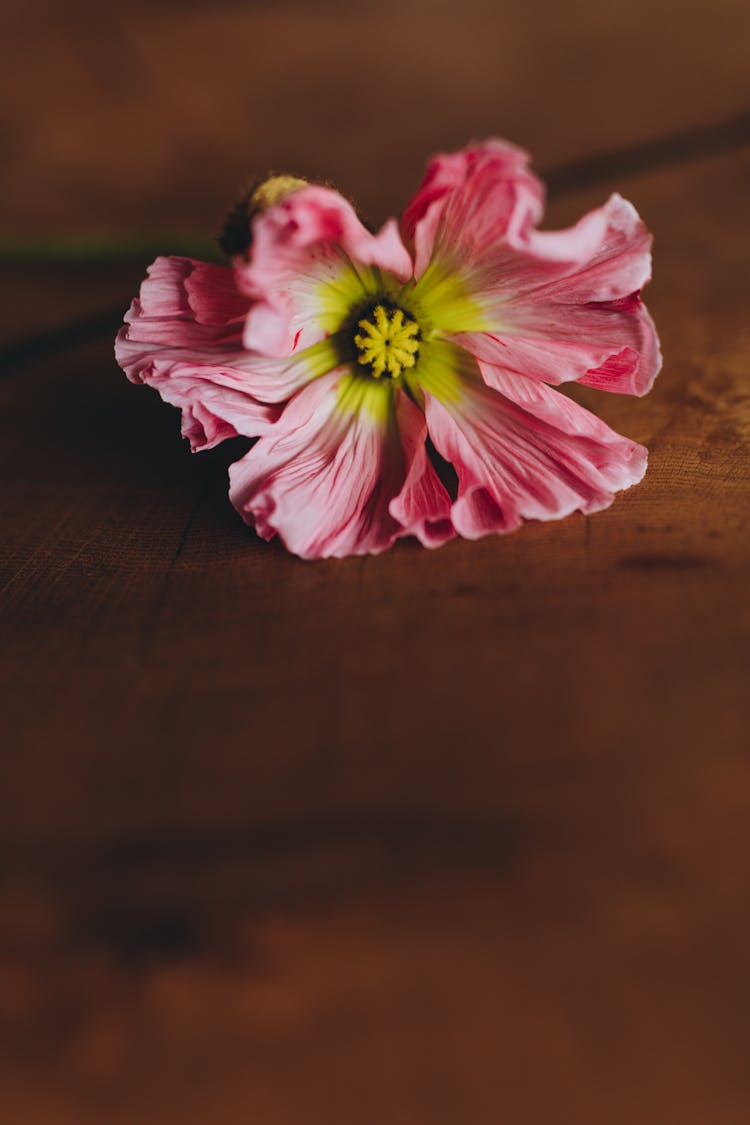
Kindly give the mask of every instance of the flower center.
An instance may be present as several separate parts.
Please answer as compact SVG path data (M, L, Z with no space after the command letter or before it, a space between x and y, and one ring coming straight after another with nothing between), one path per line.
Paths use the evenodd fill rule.
M419 349L419 327L416 321L400 308L378 303L356 326L361 330L353 338L359 364L369 368L369 374L378 379L385 374L394 379L398 379L404 369L414 367Z

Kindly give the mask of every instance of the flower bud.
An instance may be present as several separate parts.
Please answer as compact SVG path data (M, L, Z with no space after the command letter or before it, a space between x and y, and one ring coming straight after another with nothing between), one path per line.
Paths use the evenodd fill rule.
M252 221L256 215L279 203L290 194L307 185L307 180L288 174L271 175L263 180L253 182L243 194L228 215L218 241L222 250L230 257L247 253L252 241Z

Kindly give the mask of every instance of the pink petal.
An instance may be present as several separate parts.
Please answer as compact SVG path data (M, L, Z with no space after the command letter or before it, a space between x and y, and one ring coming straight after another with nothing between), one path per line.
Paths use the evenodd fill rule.
M138 323L137 334L133 338L163 346L174 344L181 347L230 342L236 345L241 342L242 324L250 305L248 298L236 290L231 269L182 257L157 257L148 269L147 276L125 319L127 323Z
M271 356L288 355L323 338L325 331L321 323L321 283L335 286L343 271L355 269L358 264L377 266L406 281L412 274L411 260L401 241L395 221L390 219L376 236L365 229L350 203L332 189L311 185L292 193L279 203L256 217L253 224L252 254L249 263L237 260L236 267L237 284L254 302L246 321L244 340L247 347Z
M587 514L610 505L616 492L640 481L646 469L646 449L616 434L597 417L542 383L518 380L506 374L489 372L503 395L478 381L463 380L461 396L441 402L430 394L425 395L428 430L439 452L456 466L459 483L458 495L451 513L456 532L470 539L517 528L523 519L556 519L578 510Z
M386 420L374 418L367 410L341 410L341 386L353 387L356 379L344 371L334 371L304 388L291 400L277 426L230 469L230 499L242 516L266 540L278 534L290 551L306 559L380 553L391 545L399 533L399 526L389 512L389 503L404 481L404 460L392 401ZM383 386L382 392L391 395L391 387Z
M389 511L403 529L400 535L415 535L425 547L437 547L455 535L450 516L451 499L431 463L426 449L427 427L424 415L403 392L399 392L397 404L398 423L407 463L406 478L400 493L390 501Z
M286 363L249 355L242 345L241 332L249 301L236 290L231 269L176 257L156 259L126 317L115 344L115 356L130 380L155 387L164 400L183 410L182 430L194 450L209 448L224 439L239 434L255 436L266 431L279 416L282 403L312 376L303 354Z
M589 213L576 226L561 232L531 232L525 246L499 246L485 261L473 282L497 328L489 333L462 333L454 339L480 359L514 372L555 384L574 380L606 390L643 395L650 389L662 363L655 327L638 293L651 276L651 236L632 205L615 194L603 207Z
M185 279L185 290L188 302L198 324L221 326L232 324L241 328L249 308L248 298L238 290L232 269L225 266L195 261L192 270Z
M443 256L459 263L464 269L483 256L488 246L506 240L513 242L524 239L530 229L542 216L544 195L541 183L528 169L528 155L505 141L490 140L451 154L441 154L431 160L423 182L405 210L402 223L402 233L407 245L415 249L415 277L423 274L431 259Z

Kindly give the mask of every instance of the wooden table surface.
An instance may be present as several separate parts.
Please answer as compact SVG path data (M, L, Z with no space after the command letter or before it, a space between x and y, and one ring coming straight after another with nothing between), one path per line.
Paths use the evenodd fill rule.
M750 1121L750 705L748 693L750 437L750 8L744 0L579 0L578 5L477 1L130 3L118 12L84 1L53 7L34 0L4 15L2 217L0 235L2 331L0 898L0 1120L16 1125L739 1125ZM128 385L112 360L112 335L154 249L205 248L233 191L253 170L286 167L333 179L378 221L403 206L429 154L494 132L529 147L551 187L549 222L562 225L617 190L633 200L655 234L655 278L646 295L662 336L666 367L643 401L585 392L579 398L651 451L647 478L605 512L430 552L405 543L380 557L307 564L255 539L226 501L226 469L239 447L192 457L179 436L177 415L151 392Z

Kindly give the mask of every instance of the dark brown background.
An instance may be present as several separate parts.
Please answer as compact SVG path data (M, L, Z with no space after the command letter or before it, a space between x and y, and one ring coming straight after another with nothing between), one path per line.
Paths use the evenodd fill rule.
M6 4L2 19L2 308L2 747L0 789L0 1118L16 1125L235 1125L745 1125L750 1118L748 567L750 296L750 7L742 0L581 0L577 5L470 0L241 3L131 2L118 9L83 2ZM254 539L226 501L226 466L238 449L191 457L179 437L176 413L125 381L111 359L111 337L153 251L208 251L224 206L251 171L288 168L336 181L376 222L401 209L429 154L494 132L529 147L551 184L550 222L567 223L617 189L634 201L655 233L655 280L648 293L667 359L655 391L643 401L582 395L612 425L651 448L648 478L604 513L428 553L405 543L381 558L306 564Z

